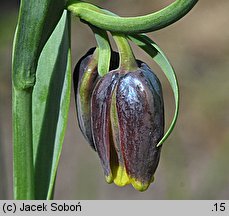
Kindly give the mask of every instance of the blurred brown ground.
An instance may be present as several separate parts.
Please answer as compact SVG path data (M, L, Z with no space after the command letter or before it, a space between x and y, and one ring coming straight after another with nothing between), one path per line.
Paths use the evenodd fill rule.
M225 0L216 1L212 0L200 0L194 9L183 19L167 28L150 34L153 39L160 45L171 61L177 73L180 85L181 97L181 105L179 118L175 130L163 146L160 164L155 176L155 181L145 193L136 192L131 186L120 188L114 185L109 185L105 182L98 157L89 147L80 133L77 125L74 101L72 96L68 125L57 177L55 199L229 199L229 174L228 170L229 158L229 98L228 94L229 86L229 31L228 24L229 16L228 12L229 1ZM17 1L4 2L0 9L0 199L12 199L12 168L11 91L11 55L12 43L17 17ZM91 1L122 16L142 15L160 9L173 1L166 0L119 0L111 1L99 0ZM72 18L72 41L73 65L91 47L95 45L95 40L88 27L80 23L77 18ZM166 106L167 125L170 120L174 107L171 90L167 81L157 66L153 64L151 59L139 49L134 47L136 57L145 61L154 69L162 81Z

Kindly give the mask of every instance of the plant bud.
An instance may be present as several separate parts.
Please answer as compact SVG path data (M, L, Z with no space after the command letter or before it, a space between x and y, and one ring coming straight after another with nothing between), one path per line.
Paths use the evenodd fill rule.
M153 176L158 165L159 161L161 147L157 147L158 143L163 136L164 130L164 109L162 93L160 82L156 76L145 63L138 61L139 67L136 71L126 72L127 71L115 70L110 72L99 80L94 88L91 100L91 122L93 142L100 158L106 179L109 183L113 182L119 186L123 186L127 184L132 184L138 191L145 191L153 180Z
M92 92L98 77L97 67L98 61L93 54L96 48L92 48L80 59L75 68L73 77L74 81L74 86L75 96L77 111L77 115L80 129L83 134L85 138L93 149L95 150L95 145L94 147L91 131L91 119L90 121L91 116L90 101Z
M96 83L100 79L97 68L98 62L98 52L95 48L91 48L78 62L75 68L73 77L74 83L75 98L77 109L77 116L79 124L80 129L83 134L85 138L93 149L96 150L93 141L91 129L91 96ZM110 68L111 70L117 68L119 59L118 53L112 51Z

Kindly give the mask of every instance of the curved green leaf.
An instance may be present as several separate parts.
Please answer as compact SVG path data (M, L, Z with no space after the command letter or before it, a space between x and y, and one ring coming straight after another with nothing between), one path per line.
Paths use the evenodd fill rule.
M131 40L146 52L148 53L161 68L168 80L172 88L174 96L175 102L175 110L173 119L167 131L157 146L159 146L166 140L173 130L178 116L179 108L179 90L178 83L175 72L173 68L167 58L163 52L156 43L151 40L150 38L143 34L139 35L135 35L129 36L130 41Z
M108 11L100 9L100 8L92 4L78 0L69 0L67 4L67 9L77 16L81 19L97 27L108 31L128 34L145 33L150 32L161 29L167 26L172 24L180 19L188 13L194 6L199 0L177 0L172 3L168 6L159 11L142 16L134 17L128 17L122 18L124 17L113 16L113 14Z
M111 55L111 50L108 36L106 31L100 29L94 26L90 25L89 25L95 35L95 36L97 43L99 52L98 65L98 72L101 77L105 75L109 72Z
M33 116L33 149L35 172L35 199L52 199L53 191L59 158L61 153L62 145L67 122L68 110L69 112L71 78L70 57L70 17L65 10L62 17L50 38L42 51L38 64L36 82L33 93L33 108L32 112Z

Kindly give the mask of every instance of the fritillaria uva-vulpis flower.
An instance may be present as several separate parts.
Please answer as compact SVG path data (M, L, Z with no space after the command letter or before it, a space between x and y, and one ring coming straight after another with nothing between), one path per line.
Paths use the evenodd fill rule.
M100 77L97 70L97 51L91 49L78 63L75 69L74 78L78 119L81 130L87 140L93 149L98 153L104 172L107 183L113 182L120 187L128 184L132 184L134 188L140 191L146 190L154 178L154 174L159 162L161 147L156 146L163 136L164 132L164 109L161 85L159 80L149 67L143 62L137 60L137 69L129 71L118 69L118 53L112 52L110 71L105 76Z

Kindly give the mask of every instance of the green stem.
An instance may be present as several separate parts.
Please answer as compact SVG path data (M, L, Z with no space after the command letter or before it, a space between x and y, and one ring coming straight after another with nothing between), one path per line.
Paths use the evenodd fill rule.
M32 136L32 88L21 90L13 89L13 137L14 149L13 154L14 176L13 175L14 182L14 198L17 199L22 200L34 199L34 174L33 159Z
M139 33L143 33L150 32L161 29L177 21L188 13L194 6L199 0L177 0L173 3L161 10L144 16L132 17L128 17L124 18L122 17L114 16L109 12L91 4L83 2L79 0L70 0L67 5L67 9L77 16L89 23L99 28L109 31L114 32L118 32L128 34Z
M124 35L116 33L112 33L112 35L117 45L119 53L120 58L119 69L122 69L128 71L132 71L136 70L138 66L137 65L134 55L130 46L128 42L128 41Z

